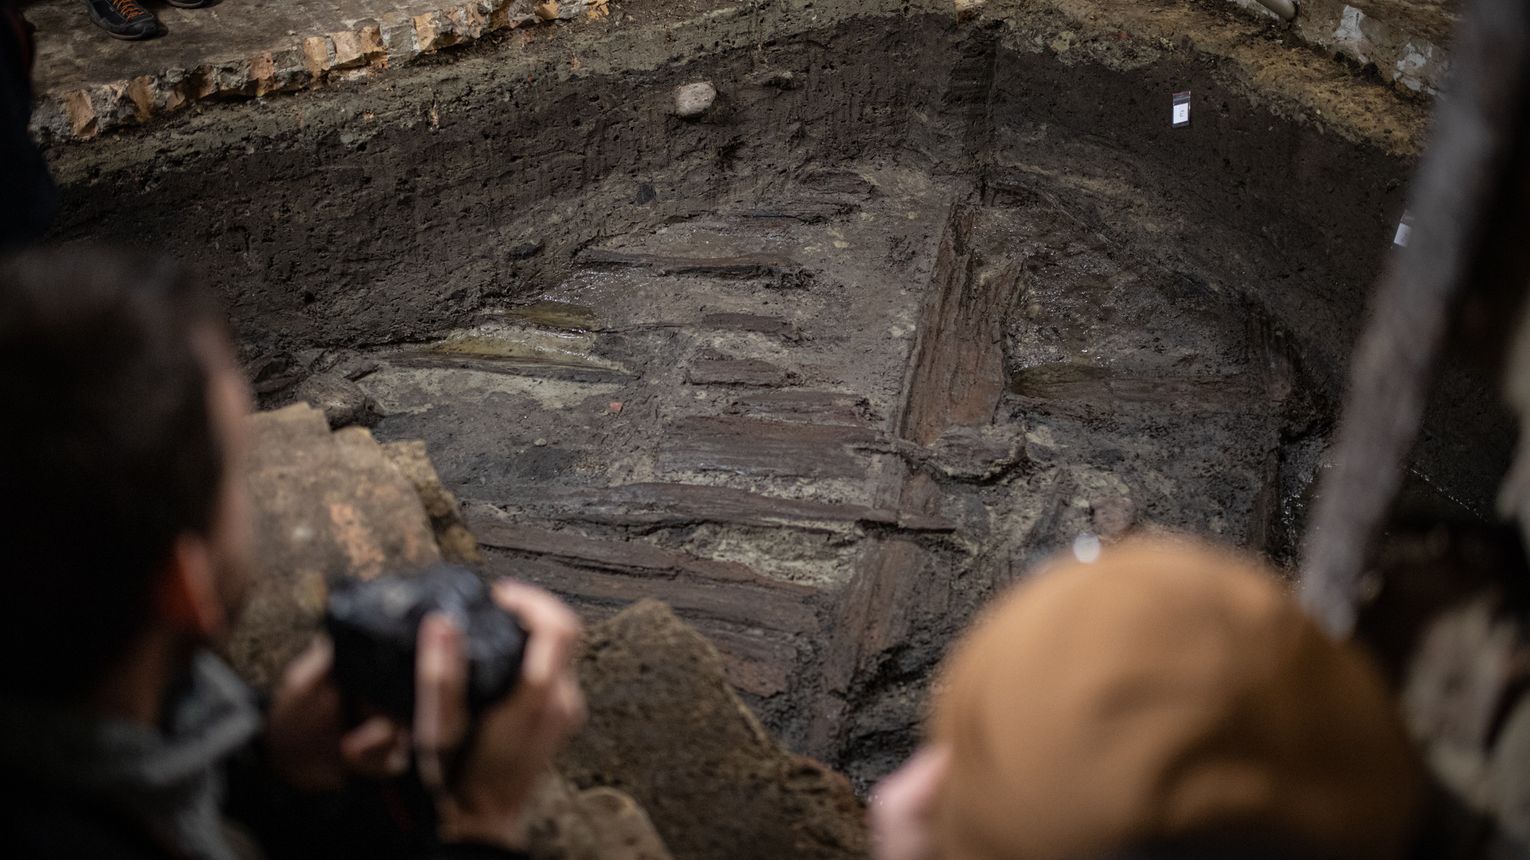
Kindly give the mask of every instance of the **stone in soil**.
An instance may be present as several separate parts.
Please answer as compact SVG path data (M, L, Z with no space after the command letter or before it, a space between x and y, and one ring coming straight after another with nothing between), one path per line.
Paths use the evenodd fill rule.
M683 119L693 119L701 116L713 107L718 95L716 88L709 82L698 82L678 87L675 92L675 114Z

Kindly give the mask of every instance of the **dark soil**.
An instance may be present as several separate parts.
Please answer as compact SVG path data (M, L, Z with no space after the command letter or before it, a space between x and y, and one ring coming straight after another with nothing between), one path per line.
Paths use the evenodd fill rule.
M228 296L262 395L278 399L310 371L329 370L355 379L381 406L380 438L425 438L444 479L464 500L493 570L545 583L597 618L646 595L666 600L721 648L732 680L790 746L843 768L863 784L888 770L915 743L926 685L945 648L982 602L1051 552L1139 527L1210 533L1288 561L1333 419L1348 350L1402 205L1410 162L1393 134L1412 120L1377 114L1375 143L1353 132L1365 122L1308 122L1227 70L1232 60L1106 26L1078 34L1036 11L1015 20L868 16L825 27L784 12L644 30L640 3L627 26L502 58L508 45L270 109L253 104L117 143L117 154L79 160L66 187L65 239L154 239L204 268ZM1484 503L1504 444L1490 415L1474 451L1421 450L1440 495ZM722 94L711 112L691 122L672 115L672 88L704 79ZM1193 125L1170 128L1170 95L1193 91ZM1458 404L1491 402L1471 377L1452 390Z

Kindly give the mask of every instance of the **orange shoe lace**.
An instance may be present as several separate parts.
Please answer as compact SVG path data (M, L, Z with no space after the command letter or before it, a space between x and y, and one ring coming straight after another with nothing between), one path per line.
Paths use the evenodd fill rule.
M130 20L143 15L147 15L147 11L134 0L110 0L112 6L117 13Z

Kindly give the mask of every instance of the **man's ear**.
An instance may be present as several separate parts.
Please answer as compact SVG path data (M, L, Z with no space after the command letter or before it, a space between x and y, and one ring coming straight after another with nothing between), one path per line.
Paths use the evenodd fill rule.
M201 640L215 639L222 631L227 621L226 610L218 592L215 566L208 542L204 538L183 534L176 542L173 551L160 579L156 600L161 617L170 625L179 631Z

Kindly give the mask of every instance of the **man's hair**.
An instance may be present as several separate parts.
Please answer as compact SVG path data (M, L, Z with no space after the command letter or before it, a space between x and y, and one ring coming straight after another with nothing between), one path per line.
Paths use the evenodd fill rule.
M0 499L0 591L6 607L0 629L0 687L7 694L57 700L75 699L92 690L147 624L155 584L181 534L207 532L214 520L224 470L222 444L210 410L210 343L227 336L226 321L216 302L176 266L166 261L106 252L58 249L26 252L0 261Z

